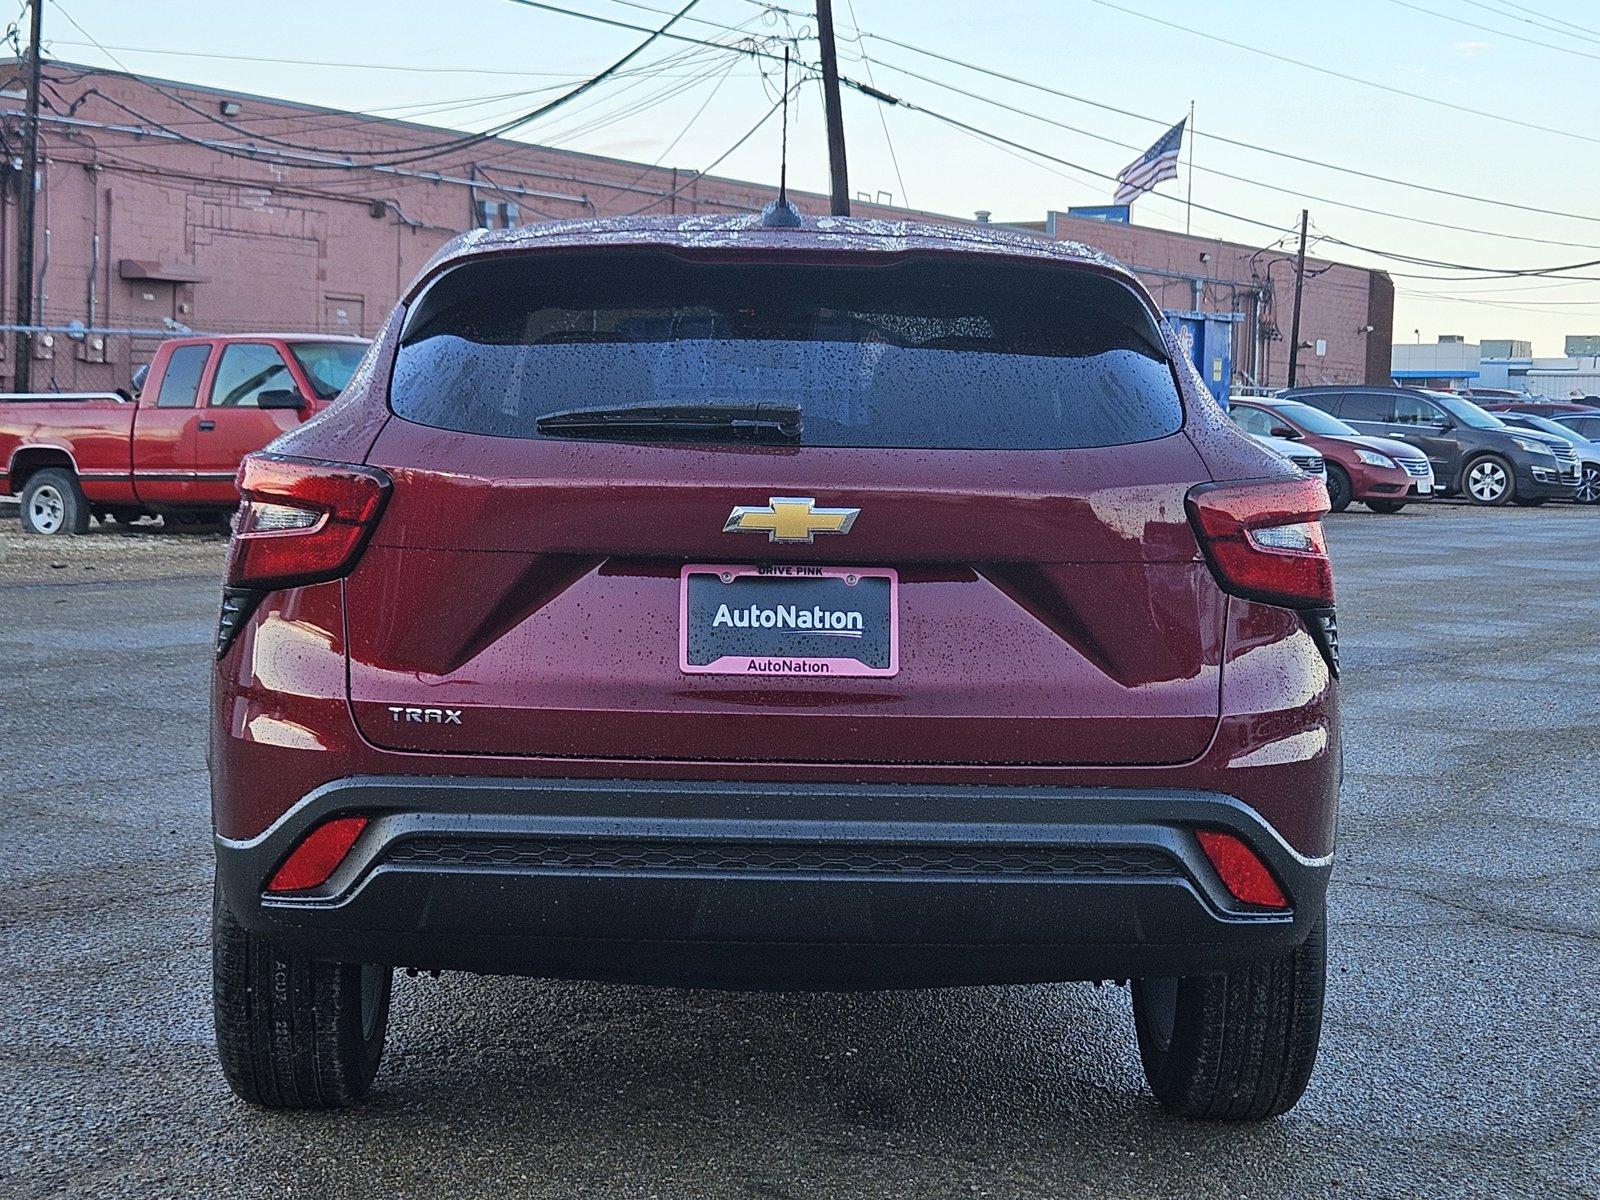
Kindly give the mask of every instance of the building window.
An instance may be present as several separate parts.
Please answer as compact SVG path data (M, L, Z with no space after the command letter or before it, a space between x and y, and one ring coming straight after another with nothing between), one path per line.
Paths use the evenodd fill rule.
M475 227L486 229L508 229L517 227L520 223L520 217L517 205L506 201L475 199L474 204Z

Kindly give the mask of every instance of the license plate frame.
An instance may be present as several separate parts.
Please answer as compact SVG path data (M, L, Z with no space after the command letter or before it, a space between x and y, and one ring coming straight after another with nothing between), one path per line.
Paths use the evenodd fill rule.
M799 564L687 564L680 571L678 630L680 671L688 675L742 676L751 678L792 677L891 678L900 672L899 572L893 568ZM739 648L710 657L706 646L719 636L707 633L692 639L691 580L712 577L718 588L739 586L734 600L748 605L752 580L815 584L821 581L840 581L837 585L806 589L767 585L765 591L837 595L841 599L851 599L850 589L869 583L871 592L862 592L861 601L873 594L872 606L879 609L887 628L871 627L862 609L829 609L846 617L844 627L827 629L761 626L776 635L792 634L806 649L786 654ZM865 657L817 652L821 638L837 639L839 646L868 645L875 652ZM862 616L860 632L852 628L847 618L852 610ZM738 638L743 627L728 629L723 636ZM876 597L886 594L886 609ZM797 607L792 603L777 605L777 609ZM887 654L880 652L886 634Z

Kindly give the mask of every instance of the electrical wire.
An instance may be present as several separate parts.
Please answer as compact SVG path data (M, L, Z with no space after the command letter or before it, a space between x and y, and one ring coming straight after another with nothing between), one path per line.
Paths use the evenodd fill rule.
M1424 218L1336 199L1300 189L1278 185L1218 168L1195 164L1194 170L1296 198L1353 210L1384 218L1494 238L1499 241L1510 240L1581 249L1600 249L1594 242L1576 242L1509 233L1502 229L1487 229ZM880 64L888 69L951 92L1036 121L1136 153L1143 153L1144 147L1057 120L1035 111L1006 103L1002 101L914 71L880 58Z
M301 152L367 159L386 166L408 165L446 154L454 153L490 139L503 136L534 121L583 95L608 79L662 37L669 36L670 27L689 12L699 0L688 0L662 27L644 31L649 35L614 63L570 90L530 111L485 130L446 140L427 147L396 151L393 147L384 150L346 149L334 150L278 138L241 127L205 112L182 97L168 92L157 84L128 69L113 55L107 54L127 73L187 110L208 118L231 131L256 140ZM54 0L56 7L71 24L92 41L94 36ZM125 111L133 111L110 97L103 97Z
M910 201L898 159L889 130L885 108L880 105L877 109L886 147L892 163L903 204L910 208ZM854 0L846 0L850 13L853 36L860 53L860 60L867 75L867 82L876 88L876 81L872 63L866 51L854 5Z
M779 110L784 100L781 96L779 101L771 106L752 127L705 168L695 174L685 183L648 204L625 215L630 216L641 215L675 198L701 181L752 138ZM800 88L798 83L787 95Z
M1600 217L1592 213L1575 213L1502 200L1406 180L1328 162L1207 131L1195 130L1193 136L1251 151L1364 179L1433 194L1516 210L1589 222L1600 223ZM1137 112L1043 84L870 31L858 31L864 38L879 41L939 61L1042 93L1148 123L1164 129L1170 126L1170 119ZM879 65L892 66L880 57Z
M1391 4L1454 24L1508 38L1534 46L1600 62L1600 55L1571 47L1549 43L1424 7L1406 0L1388 0Z
M1452 110L1527 129L1599 145L1600 136L1593 136L1474 108L1351 74L1252 45L1202 31L1116 3L1112 0L1087 0L1090 3L1203 39L1334 78Z
M1500 0L1506 7L1520 11L1575 31L1579 34L1590 35L1596 40L1600 40L1600 30L1576 24L1559 17L1542 13L1534 9L1511 0ZM1465 0L1481 8L1486 6L1476 0ZM1549 24L1540 26L1546 28L1555 28ZM1514 14L1506 13L1507 17ZM1554 31L1565 32L1558 29Z

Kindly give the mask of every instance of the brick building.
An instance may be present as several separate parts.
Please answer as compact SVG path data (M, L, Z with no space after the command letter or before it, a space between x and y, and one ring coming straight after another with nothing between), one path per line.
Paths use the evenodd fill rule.
M670 213L758 211L772 196L773 187L500 139L469 140L437 128L52 61L45 66L36 231L39 322L52 330L35 341L34 387L43 390L95 390L121 385L167 331L316 330L372 334L407 282L439 245L461 230L558 218ZM1282 252L1133 226L1049 214L1045 221L1015 225L1044 237L1071 238L1099 246L1136 269L1169 309L1234 313L1234 377L1242 383L1280 384L1285 380L1293 265ZM1311 261L1302 321L1302 381L1387 381L1394 294L1386 274ZM21 71L10 61L0 64L0 130L9 167L0 201L0 319L13 321ZM861 202L856 215L956 221L950 217ZM10 336L0 340L0 387L12 376ZM795 194L802 210L826 211L823 196Z

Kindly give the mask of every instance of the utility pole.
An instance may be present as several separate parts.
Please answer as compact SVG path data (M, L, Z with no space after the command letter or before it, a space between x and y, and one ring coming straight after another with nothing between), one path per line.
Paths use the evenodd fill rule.
M30 0L30 44L27 56L28 72L21 169L19 175L15 323L21 327L35 324L34 289L35 209L41 75L41 52L43 0ZM14 348L13 391L23 392L31 391L32 333L20 330L16 334Z
M1304 278L1308 217L1308 210L1302 209L1296 270L1291 333L1291 347L1288 374L1288 387L1292 389L1297 385L1302 299Z
M831 214L838 216L850 216L850 209L845 140L842 119L841 97L831 0L815 0L823 84L831 183Z

